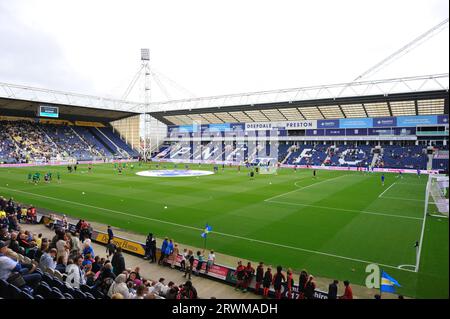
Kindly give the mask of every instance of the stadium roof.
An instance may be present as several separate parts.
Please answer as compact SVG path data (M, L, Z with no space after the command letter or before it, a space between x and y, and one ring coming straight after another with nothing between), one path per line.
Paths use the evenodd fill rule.
M80 94L65 92L36 88L4 83L0 83L0 115L15 116L36 117L39 104L59 106L60 119L74 120L80 120L108 122L132 116L141 113L134 110L139 103L135 103Z
M35 116L36 106L41 103L61 106L60 113L70 117L83 116L88 118L99 117L106 121L110 121L138 114L148 113L165 124L183 125L198 121L206 123L274 121L300 119L322 119L348 117L370 117L404 115L439 114L448 113L448 101L449 73L442 74L336 84L226 95L159 102L153 102L146 106L142 103L100 97L24 86L0 82L0 113L19 112L27 113L27 116Z
M238 122L257 122L348 118L379 117L410 115L423 115L448 114L449 109L448 92L448 74L432 76L361 82L350 84L343 84L278 91L278 96L273 96L276 91L259 92L259 94L275 100L267 103L245 103L227 106L219 106L207 107L205 99L196 99L200 103L204 103L196 108L154 112L149 113L154 117L168 125L180 125L191 124L195 121L207 124ZM255 101L258 97L258 92L247 96L248 100ZM229 96L230 102L233 98L240 99L245 99L245 95ZM195 99L180 101L178 102L185 105L192 103ZM214 102L219 102L221 97L213 97Z
M36 101L2 98L0 96L0 115L9 116L37 117L39 105L54 105L59 107L59 119L72 120L95 121L102 122L109 122L136 115L136 113L111 110L77 106L48 103L44 103Z

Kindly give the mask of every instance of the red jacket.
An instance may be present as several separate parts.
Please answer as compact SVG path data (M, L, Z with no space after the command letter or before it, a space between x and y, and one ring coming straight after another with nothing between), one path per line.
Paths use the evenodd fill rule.
M349 286L348 285L345 289L344 294L341 298L342 299L353 299L353 297L352 288Z

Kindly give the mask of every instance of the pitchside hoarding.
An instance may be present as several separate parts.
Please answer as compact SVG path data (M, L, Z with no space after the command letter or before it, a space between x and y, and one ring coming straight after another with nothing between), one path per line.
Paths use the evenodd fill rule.
M263 130L282 129L287 130L310 129L317 129L317 120L305 120L303 121L291 121L269 122L255 122L245 123L245 130L251 131L258 130Z

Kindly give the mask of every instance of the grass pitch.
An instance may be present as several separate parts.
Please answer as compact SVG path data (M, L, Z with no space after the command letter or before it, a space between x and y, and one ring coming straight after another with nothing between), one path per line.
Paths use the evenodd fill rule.
M126 170L119 176L112 164L95 165L91 174L86 166L80 165L76 173L68 173L66 167L0 168L0 195L13 197L18 201L83 218L146 234L151 231L159 237L169 236L177 242L203 248L204 242L200 235L206 222L214 228L207 241L207 247L226 254L274 265L280 264L297 270L306 269L314 275L345 280L364 286L366 276L365 267L370 263L376 263L391 276L398 280L402 287L397 289L398 294L421 298L448 298L449 246L448 218L424 217L424 201L427 176L405 175L398 179L395 174L386 174L385 186L381 185L380 173L367 174L359 172L317 171L317 178L313 178L311 170L282 169L275 175L258 175L252 180L248 177L246 168L228 168L210 176L160 178L136 176L136 172L149 169L149 165ZM36 186L27 182L27 174L37 172L53 172L53 180L49 185L42 182ZM421 241L423 227L423 238L419 272L414 272L416 257L415 241ZM190 165L192 169L213 170L211 165ZM61 184L56 181L56 171L61 173ZM170 163L166 168L174 168Z

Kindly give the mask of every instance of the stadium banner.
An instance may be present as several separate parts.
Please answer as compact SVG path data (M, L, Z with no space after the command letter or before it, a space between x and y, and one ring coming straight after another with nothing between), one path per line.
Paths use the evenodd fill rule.
M449 123L449 116L447 115L438 115L438 119L437 120L438 124L444 124L448 125Z
M368 129L366 128L362 128L364 129L346 129L346 136L351 136L360 135L364 135L362 136L368 135Z
M143 256L145 256L145 246L139 243L118 237L113 237L113 241L115 245L122 248L122 250L134 253ZM107 244L108 242L108 235L104 233L93 231L92 236L96 242L101 242L99 243Z
M306 136L324 136L325 134L325 130L323 129L317 129L315 130L306 130Z
M345 129L327 129L326 131L326 135L329 136L345 136Z
M373 127L373 118L356 118L352 119L340 119L339 122L339 127L342 128L369 128Z
M72 162L65 160L61 160L59 161L55 161L42 163L40 162L27 163L9 164L0 164L0 168L23 167L28 167L49 166L59 166L64 165L73 164ZM84 160L86 161L78 161L78 164L102 164L107 163L103 160L96 160L90 161ZM128 162L126 163L133 162L137 162L140 160L136 159L121 159L119 160L113 160L113 162Z
M272 130L273 129L295 130L302 129L317 129L317 120L304 120L302 121L291 121L269 122L251 122L245 123L245 130L250 131Z
M339 120L318 120L317 123L317 127L320 128L339 128Z
M382 117L378 118L374 118L373 121L373 127L393 127L397 126L397 121L396 117Z
M438 123L438 117L434 115L423 115L421 116L401 116L397 117L397 126L400 127L406 127L424 125L434 125Z

